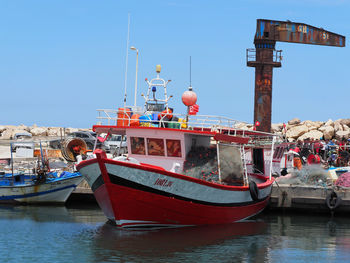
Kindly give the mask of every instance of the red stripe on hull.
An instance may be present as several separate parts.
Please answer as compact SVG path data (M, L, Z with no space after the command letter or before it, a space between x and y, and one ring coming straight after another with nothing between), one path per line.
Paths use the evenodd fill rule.
M115 216L115 220L149 221L149 224L160 225L173 225L171 226L192 225L221 224L230 223L244 219L257 214L265 208L268 202L269 198L257 203L245 206L229 207L223 207L203 205L159 195L109 183L107 183L107 188ZM108 201L105 195L98 203ZM134 223L122 224L119 226L130 226Z

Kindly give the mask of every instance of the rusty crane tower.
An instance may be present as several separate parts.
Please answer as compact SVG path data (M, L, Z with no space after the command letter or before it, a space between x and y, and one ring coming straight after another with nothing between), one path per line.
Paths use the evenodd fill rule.
M295 43L320 45L341 47L345 47L345 37L341 35L330 32L323 29L300 23L296 23L289 21L281 21L258 19L254 41L255 49L247 49L247 66L251 67L255 67L255 88L254 111L254 123L259 122L260 125L256 127L258 131L270 132L271 128L271 114L272 92L272 75L274 67L281 67L281 50L275 50L275 45L277 41Z

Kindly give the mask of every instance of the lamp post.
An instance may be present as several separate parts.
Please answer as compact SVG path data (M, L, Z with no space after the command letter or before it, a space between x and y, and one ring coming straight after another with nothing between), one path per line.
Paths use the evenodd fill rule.
M137 49L133 46L131 46L130 49L136 51L136 70L135 85L135 90L134 105L136 108L137 104L137 83L138 67L138 53L139 53L138 49Z

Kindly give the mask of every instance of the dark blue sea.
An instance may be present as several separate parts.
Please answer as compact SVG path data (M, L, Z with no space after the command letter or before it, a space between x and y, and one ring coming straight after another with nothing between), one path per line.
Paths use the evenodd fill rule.
M227 225L193 227L177 229L147 230L121 230L106 222L105 217L98 207L93 205L88 207L16 206L0 206L0 262L47 262L51 263L58 262L185 262L334 262L350 262L350 218L325 215L283 215L265 212L251 221Z

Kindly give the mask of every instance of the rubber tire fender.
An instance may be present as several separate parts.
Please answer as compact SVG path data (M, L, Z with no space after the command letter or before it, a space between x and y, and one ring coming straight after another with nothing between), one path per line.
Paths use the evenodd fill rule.
M327 206L330 210L334 210L341 204L342 200L335 191L332 191L331 193L327 195L326 200L326 204ZM331 202L331 201L334 197L335 199L335 203Z
M250 181L249 184L249 189L251 197L253 200L254 201L258 201L259 199L259 189L255 181Z

